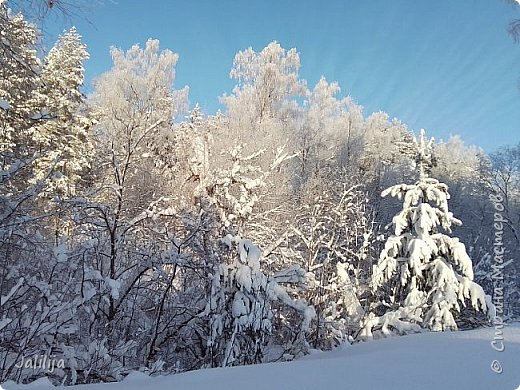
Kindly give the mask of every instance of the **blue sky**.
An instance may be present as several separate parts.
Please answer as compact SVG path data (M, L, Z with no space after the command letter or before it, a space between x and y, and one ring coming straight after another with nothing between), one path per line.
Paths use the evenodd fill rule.
M287 49L294 47L299 51L302 65L300 74L312 88L322 74L330 81L339 81L343 95L349 95L364 107L365 114L380 110L400 119L416 132L422 127L438 139L446 139L452 134L460 134L465 141L492 151L505 144L517 144L520 140L520 44L515 44L505 31L510 19L520 18L520 7L514 7L501 0L332 0L324 1L296 0L259 1L245 0L201 0L197 1L151 0L103 0L100 4L90 5L72 20L83 37L91 56L86 65L87 82L112 66L108 48L113 45L125 49L136 43L143 45L148 38L159 38L162 47L179 53L176 86L190 85L190 104L199 103L206 112L213 113L220 107L218 97L234 87L229 75L235 53L250 46L259 51L274 39ZM62 21L58 28L69 28L70 22Z

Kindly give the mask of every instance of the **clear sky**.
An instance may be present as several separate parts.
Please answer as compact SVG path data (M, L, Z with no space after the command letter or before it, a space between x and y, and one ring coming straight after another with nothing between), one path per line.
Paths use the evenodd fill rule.
M214 113L220 106L218 97L233 88L229 75L235 53L250 46L258 52L274 39L287 49L295 47L299 52L302 65L300 74L312 88L322 74L330 81L337 81L342 89L342 95L349 95L364 108L365 115L380 110L400 119L416 132L422 128L438 139L446 139L452 134L460 134L466 143L477 145L490 152L503 145L520 143L520 44L513 41L506 31L508 23L515 18L520 18L520 6L515 7L502 0L290 0L102 0L101 4L90 5L72 19L88 47L91 57L86 66L87 82L112 66L108 48L113 45L125 49L136 43L143 45L148 38L158 38L162 46L180 54L177 70L176 87L190 86L190 104L199 103L207 113ZM70 22L62 20L59 29L69 28Z

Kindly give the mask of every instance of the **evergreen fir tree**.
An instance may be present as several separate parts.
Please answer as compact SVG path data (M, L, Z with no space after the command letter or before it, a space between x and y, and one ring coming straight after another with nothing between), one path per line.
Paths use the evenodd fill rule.
M367 319L361 337L372 337L374 330L387 334L392 332L405 333L410 330L417 331L423 326L436 331L458 328L456 320L462 310L468 303L474 310L491 313L493 306L481 287L473 281L472 262L468 255L464 244L457 238L441 233L440 229L451 234L451 225L461 225L461 221L453 217L448 208L449 193L446 185L428 176L430 169L434 162L433 139L427 140L423 129L418 140L414 138L414 143L419 181L412 185L402 184L390 187L381 193L383 197L390 195L403 200L403 209L393 219L394 234L388 238L377 263L373 268L372 289L377 290L383 288L388 295L389 302L382 302L389 309L380 316L372 315Z
M50 188L53 192L63 196L73 196L76 192L76 187L86 169L90 167L89 158L92 154L93 148L89 131L93 122L82 113L83 96L80 90L84 81L84 73L83 62L89 58L86 48L75 28L64 33L46 57L41 76L42 84L38 92L45 103L44 109L34 115L42 117L34 131L38 136L37 141L40 147L46 148L50 151L39 161L39 165L55 165Z

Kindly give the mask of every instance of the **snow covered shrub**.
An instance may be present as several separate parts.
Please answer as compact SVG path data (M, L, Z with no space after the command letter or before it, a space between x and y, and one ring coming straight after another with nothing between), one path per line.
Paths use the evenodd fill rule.
M30 381L47 374L59 383L75 383L78 376L76 361L80 357L77 343L88 322L82 322L85 318L83 314L84 308L89 305L94 294L88 286L81 259L76 252L69 250L66 241L55 247L43 240L37 245L12 241L8 243L13 249L20 245L20 251L16 251L16 257L7 256L1 264L3 270L10 270L0 276L0 287L9 289L6 294L2 291L0 306L0 381L11 379L18 381ZM44 366L37 370L20 366L21 361L43 357L64 360L64 367L59 367L51 373ZM14 264L13 259L18 259Z
M218 264L215 268L211 280L211 291L203 315L209 318L208 358L210 366L223 366L258 363L263 360L265 347L268 343L272 330L273 312L271 303L278 301L300 312L303 318L301 325L301 333L305 334L315 314L313 308L308 306L304 301L291 299L285 290L273 277L265 275L260 267L261 250L249 240L227 235L221 242L230 249L236 245L238 252L230 264Z
M423 130L419 139L414 142L417 155L417 166L419 173L419 181L413 185L400 184L389 188L382 193L383 197L390 195L403 200L403 209L393 219L394 234L388 238L377 263L374 267L371 284L373 289L382 291L381 302L372 315L367 318L360 334L361 338L371 337L375 334L405 333L411 331L419 331L423 326L436 331L458 328L456 320L468 303L473 310L492 314L493 306L490 300L481 287L473 281L472 261L467 254L465 246L455 237L451 237L438 231L442 229L451 234L451 226L461 224L448 209L449 194L447 186L435 179L428 177L427 171L432 160L432 148L433 140L428 141Z

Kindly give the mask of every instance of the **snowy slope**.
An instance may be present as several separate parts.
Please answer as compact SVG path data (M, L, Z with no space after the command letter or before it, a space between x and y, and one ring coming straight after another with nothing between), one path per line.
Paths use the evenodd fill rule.
M387 390L422 389L470 389L474 390L487 389L513 390L520 386L520 324L514 324L504 330L504 352L497 352L489 345L494 336L494 328L462 332L417 334L404 337L396 337L344 347L331 352L317 352L298 361L221 369L210 369L169 376L150 378L138 373L131 375L123 383L75 386L70 390L126 390L149 389L159 390L182 389L198 390L207 389L217 390L294 389L383 389ZM26 386L6 383L1 386L8 390L53 389L45 379ZM503 370L501 374L494 373L489 366L495 358L502 363Z

